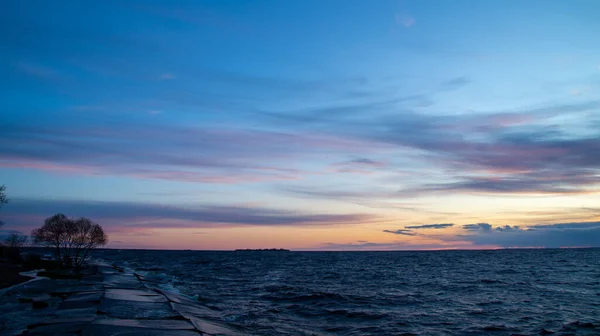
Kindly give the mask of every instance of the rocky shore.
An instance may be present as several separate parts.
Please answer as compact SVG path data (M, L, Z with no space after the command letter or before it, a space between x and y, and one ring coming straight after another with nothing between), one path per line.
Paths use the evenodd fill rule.
M187 336L198 335L240 335L244 333L219 323L215 312L193 300L176 293L161 290L159 281L103 263L95 263L84 270L80 279L52 279L40 277L4 290L0 294L0 335L83 335L87 336L112 335L146 336L161 335Z
M6 262L0 262L0 289L10 287L22 283L31 279L30 277L23 276L18 273L25 271L25 270L18 266L14 264Z

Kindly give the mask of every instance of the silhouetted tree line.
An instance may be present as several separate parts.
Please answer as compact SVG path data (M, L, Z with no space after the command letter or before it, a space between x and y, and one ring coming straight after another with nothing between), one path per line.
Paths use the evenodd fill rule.
M32 230L31 235L35 244L48 247L53 248L57 259L63 267L73 267L80 268L86 259L90 250L106 244L108 240L107 236L100 225L85 217L75 218L70 218L62 214L58 214L46 219L44 225L40 228Z
M1 209L4 205L8 203L8 199L5 192L6 187L3 185L1 186L0 187L0 207ZM0 220L0 227L2 227L4 223Z
M108 238L102 227L98 224L85 217L73 218L68 217L63 214L57 214L46 219L43 226L32 231L31 235L34 245L48 247L52 248L57 260L61 267L72 267L79 268L83 265L91 250L104 245L108 242ZM28 237L18 232L13 232L6 237L0 245L1 249L0 256L15 261L21 261L22 252L28 241ZM5 192L6 188L3 184L0 188L0 208L9 202ZM5 223L0 221L0 228Z

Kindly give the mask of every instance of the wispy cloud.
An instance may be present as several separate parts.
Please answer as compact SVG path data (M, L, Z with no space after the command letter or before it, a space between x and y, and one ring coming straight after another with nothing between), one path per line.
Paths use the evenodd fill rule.
M383 230L383 232L388 233L400 235L414 236L418 234L417 233L410 230L402 229L399 229L395 230Z
M407 28L409 28L413 26L416 22L416 20L413 16L406 12L401 12L396 14L395 19L397 23Z
M56 171L76 171L89 174L108 174L144 178L213 183L249 182L298 179L309 172L293 168L295 162L305 155L315 155L320 147L324 152L334 149L338 151L352 151L350 146L335 143L335 139L323 137L281 132L249 130L199 128L149 124L145 125L130 125L124 124L116 128L89 125L80 127L19 126L6 128L0 141L0 167L17 167ZM112 139L110 143L104 140L108 138ZM262 164L268 161L270 165Z
M333 171L343 173L352 173L369 174L373 173L379 169L385 167L386 163L382 161L378 161L366 158L358 158L350 160L333 164Z
M443 229L448 228L454 226L454 224L449 223L446 223L442 224L429 224L421 225L405 226L406 229Z
M461 77L454 78L452 79L447 81L442 84L442 90L451 91L459 89L465 86L470 84L472 81L468 78L463 76Z
M45 200L27 199L14 199L3 213L7 219L7 227L29 227L40 225L44 218L57 213L64 213L70 216L86 216L111 228L177 228L182 227L191 228L245 226L305 226L348 225L359 224L377 219L375 215L361 214L331 214L305 213L260 207L220 206L214 205L201 205L186 207L179 207L159 204L139 203Z

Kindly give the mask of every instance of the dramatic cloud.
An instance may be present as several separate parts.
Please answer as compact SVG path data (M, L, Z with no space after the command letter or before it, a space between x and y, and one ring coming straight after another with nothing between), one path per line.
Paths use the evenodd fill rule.
M279 132L166 126L152 124L142 125L121 124L119 129L99 126L63 127L8 125L0 141L0 167L25 168L85 174L108 174L134 177L209 183L234 183L298 179L309 173L292 167L304 156L317 156L320 149L325 153L332 150L353 152L350 143L338 142L333 138Z
M383 232L388 233L390 233L399 235L416 236L417 234L417 233L410 230L400 229L396 229L398 230L383 230Z
M496 227L495 230L498 231L505 232L516 231L521 230L519 226L514 226L506 225L502 227Z
M461 235L458 239L470 241L477 245L494 245L507 248L514 247L544 247L548 248L569 247L600 247L600 222L585 222L581 223L561 223L546 225L529 226L526 230L518 227L503 226L492 230L485 225L486 229L481 230L477 230L475 234L465 235Z
M471 231L477 231L490 232L493 226L487 223L478 223L476 224L467 224L462 226L463 229Z
M111 226L158 228L185 227L206 227L254 225L259 226L305 226L343 224L359 224L376 218L374 216L363 214L323 214L305 213L256 207L222 206L204 205L186 208L156 204L109 202L34 200L14 199L3 214L7 219L7 226L11 227L40 225L43 219L57 213L62 213L72 216L85 216L101 223L107 222Z
M503 194L520 193L537 193L556 194L587 193L599 186L600 158L594 154L600 150L600 132L592 126L600 122L593 112L600 108L600 101L588 101L571 104L559 104L515 111L450 115L416 113L413 108L405 107L406 103L412 100L390 98L368 103L359 103L328 109L329 113L317 108L278 115L287 121L294 121L294 126L302 128L326 128L328 133L390 147L404 154L413 152L415 156L408 156L419 165L434 165L451 169L446 183L424 183L409 190L403 190L402 194L409 195L437 192L474 192ZM446 82L439 91L465 86L469 81L462 77ZM385 165L387 171L399 170L402 166L392 162ZM578 121L571 125L559 122L566 116ZM361 171L358 167L349 168L341 171ZM361 118L360 114L368 114L369 118ZM373 163L365 160L364 164Z
M406 229L442 229L454 226L454 224L449 223L446 223L442 224L431 224L419 225L409 226L405 226Z

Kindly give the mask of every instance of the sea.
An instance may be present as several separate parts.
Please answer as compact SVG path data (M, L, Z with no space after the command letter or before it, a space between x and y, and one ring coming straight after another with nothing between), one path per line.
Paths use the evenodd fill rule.
M130 269L158 282L165 288L190 297L209 308L211 318L238 330L241 335L457 335L600 335L600 249L517 249L474 251L364 252L206 251L126 250L97 250L94 256Z

